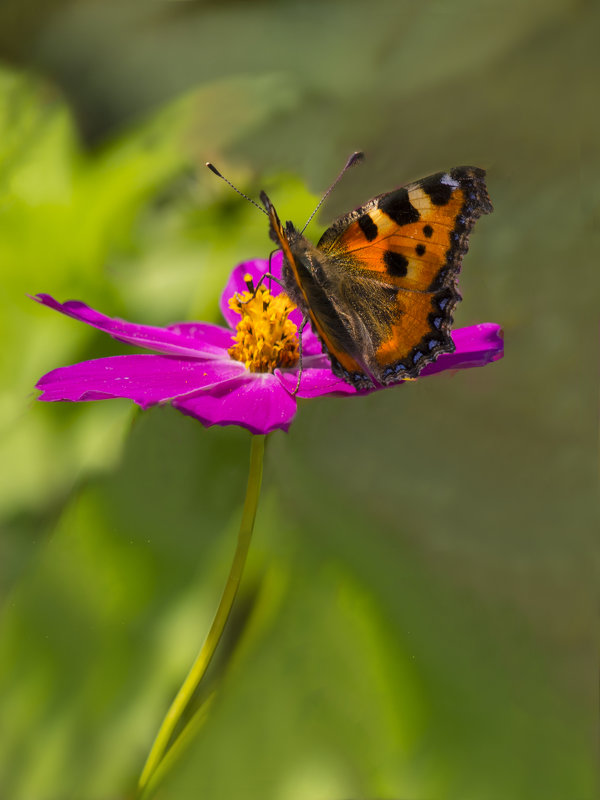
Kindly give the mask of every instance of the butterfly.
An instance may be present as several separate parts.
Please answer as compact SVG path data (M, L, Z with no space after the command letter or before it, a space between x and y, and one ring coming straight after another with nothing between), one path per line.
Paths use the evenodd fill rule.
M457 288L457 279L473 225L480 216L493 210L485 183L485 170L467 165L437 173L378 196L336 220L314 246L290 221L283 225L266 193L259 195L269 218L271 238L283 252L282 282L284 290L311 323L331 361L333 373L360 390L416 378L426 364L455 349L450 333L455 305L461 298ZM344 170L363 157L357 152L349 160Z

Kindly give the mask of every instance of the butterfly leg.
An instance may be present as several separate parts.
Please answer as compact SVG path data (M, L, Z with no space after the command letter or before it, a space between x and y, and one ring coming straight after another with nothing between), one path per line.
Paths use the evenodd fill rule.
M268 273L271 273L271 263L273 255L279 251L279 248L276 248L269 253L268 264L269 264ZM273 276L269 275L269 283L268 287L270 293L271 290L271 283L272 277Z
M279 251L279 248L275 248L269 255L269 270L261 276L255 287L250 276L249 275L247 281L245 275L244 277L248 290L252 296L246 301L242 301L238 295L241 304L247 303L254 299L258 290L265 280L268 279L269 283L268 288L270 293L271 287L271 281L275 281L279 286L285 290L283 282L271 273L271 262L273 255Z
M255 296L258 290L263 283L267 279L275 281L282 289L284 286L280 279L276 277L269 272L265 272L261 277L255 287L253 286L251 280L248 285L249 291L253 292L252 298ZM252 285L252 288L249 286Z
M265 272L260 278L255 287L250 276L248 274L248 280L245 280L248 290L251 294L251 297L247 301L242 301L238 293L238 299L242 305L247 303L254 299L260 287L267 278L269 279L269 292L271 280L275 281L282 289L284 286L280 279L276 277L269 272Z
M291 396L296 396L298 392L300 387L301 379L303 369L302 364L302 336L304 329L309 321L309 317L304 316L302 321L297 331L299 343L299 369L297 381L295 388Z

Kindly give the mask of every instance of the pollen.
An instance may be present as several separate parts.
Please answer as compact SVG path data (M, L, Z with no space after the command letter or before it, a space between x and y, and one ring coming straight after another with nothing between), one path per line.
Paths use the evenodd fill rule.
M284 293L273 296L263 284L254 294L253 290L234 295L229 301L229 308L241 316L234 338L235 344L227 350L231 358L244 363L249 372L273 372L277 368L292 367L299 361L297 326L287 318L296 307ZM251 280L248 285L252 288Z

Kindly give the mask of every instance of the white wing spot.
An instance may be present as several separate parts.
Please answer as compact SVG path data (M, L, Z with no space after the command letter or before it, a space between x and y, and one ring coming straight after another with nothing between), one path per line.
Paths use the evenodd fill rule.
M444 173L440 179L440 182L453 188L458 188L459 182L454 179L447 173Z

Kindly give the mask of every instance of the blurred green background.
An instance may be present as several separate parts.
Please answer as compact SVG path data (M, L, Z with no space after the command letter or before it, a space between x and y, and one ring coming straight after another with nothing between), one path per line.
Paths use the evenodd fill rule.
M266 188L283 217L302 224L351 151L364 148L369 160L347 175L309 231L314 239L333 216L413 178L463 163L486 167L495 214L478 222L463 270L457 325L493 320L505 326L506 359L484 369L444 375L359 398L303 402L289 434L275 433L268 442L263 494L248 570L225 646L211 673L222 685L208 723L158 792L163 800L199 797L220 800L585 800L597 797L594 616L597 551L593 545L597 281L590 267L597 258L599 197L597 34L600 6L572 0L419 2L148 2L5 0L0 6L1 481L0 796L3 800L112 800L128 796L160 720L205 634L232 556L246 477L250 435L240 429L207 429L167 407L136 414L128 402L38 405L33 385L54 366L132 350L29 301L27 292L81 299L108 314L157 325L188 318L218 321L217 298L228 273L238 261L269 254L266 220L202 166L209 159L251 196Z

